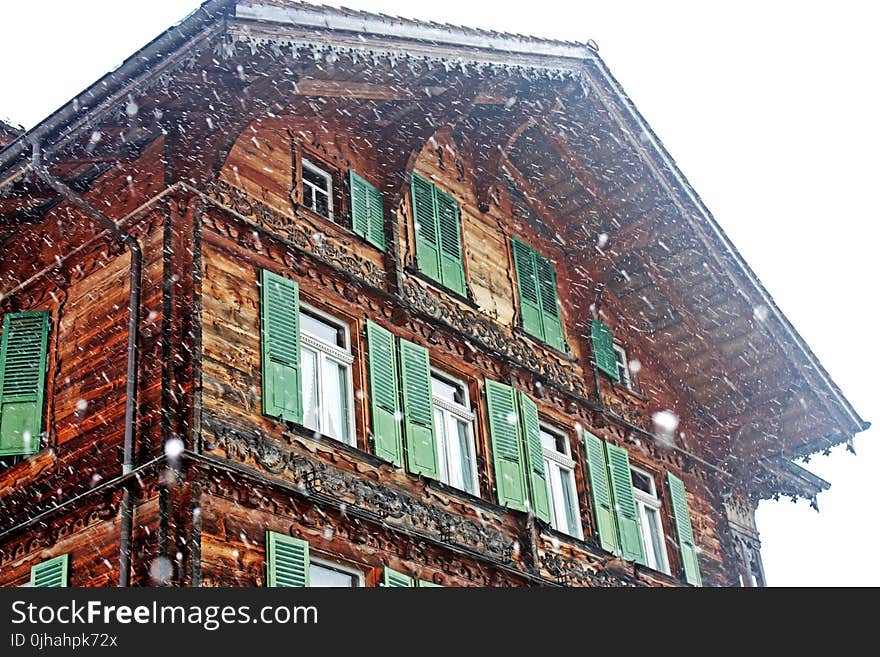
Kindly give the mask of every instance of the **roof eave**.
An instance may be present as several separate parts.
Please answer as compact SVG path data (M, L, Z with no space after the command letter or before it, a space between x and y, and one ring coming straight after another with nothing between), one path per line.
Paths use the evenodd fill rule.
M438 25L360 12L342 12L319 7L298 6L285 7L254 2L237 2L235 12L236 18L268 22L306 28L368 34L375 36L431 42L438 45L442 45L569 59L581 61L594 51L586 44L550 40L507 34L494 33L446 25Z

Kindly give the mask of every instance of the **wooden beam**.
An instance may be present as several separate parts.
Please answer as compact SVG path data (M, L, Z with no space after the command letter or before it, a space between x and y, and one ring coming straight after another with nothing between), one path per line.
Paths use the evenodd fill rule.
M355 99L366 99L386 101L410 101L415 99L416 95L410 90L401 86L383 85L363 82L305 79L295 83L294 95L309 96L316 96Z
M605 216L609 217L613 215L610 204L601 192L599 184L594 176L572 152L568 144L542 121L538 127L550 147L591 197L596 206Z

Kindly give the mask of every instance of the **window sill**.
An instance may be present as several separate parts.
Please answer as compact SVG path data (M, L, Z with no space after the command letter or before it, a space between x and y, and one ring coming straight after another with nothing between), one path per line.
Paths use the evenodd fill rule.
M353 445L326 435L317 432L300 424L288 421L284 421L284 425L289 432L295 436L305 438L332 449L343 452L360 460L376 467L384 465L396 468L395 465L371 453L365 451Z
M635 571L638 575L644 573L645 575L655 579L659 579L671 585L684 586L692 586L683 579L679 579L670 574L657 570L645 565L635 563Z
M35 461L41 460L50 457L54 457L55 451L48 447L42 447L39 451L31 454L21 455L0 456L0 461L7 464L4 466L0 465L0 480L7 477L14 479L19 479L24 471L33 467Z
M568 362L572 363L577 362L568 351L562 351L537 337L529 333L520 325L515 325L513 329L514 334L524 338L539 346L544 349L564 358Z
M438 480L430 479L426 479L427 484L426 486L428 490L435 490L444 494L458 498L462 501L496 514L502 514L510 510L506 507L499 506L481 497L450 485Z
M642 402L649 402L648 398L636 391L621 384L615 382L609 378L612 388L612 390L625 396L630 397Z
M535 520L540 523L541 532L551 537L556 539L561 543L567 543L573 545L579 549L603 556L613 556L611 553L603 549L596 543L589 539L581 539L556 529L547 523L539 519Z
M349 237L361 244L365 245L379 253L385 255L384 251L353 231L350 227L345 224L339 223L335 220L324 216L300 204L292 203L293 212L294 216L302 216L307 219L320 224L324 227L331 228L344 237Z
M446 287L440 282L426 275L420 271L409 267L405 267L404 272L411 277L416 278L428 284L434 289L443 293L466 305L475 311L480 312L480 308L473 300L470 296L470 291L467 287L468 296L465 296L451 289Z

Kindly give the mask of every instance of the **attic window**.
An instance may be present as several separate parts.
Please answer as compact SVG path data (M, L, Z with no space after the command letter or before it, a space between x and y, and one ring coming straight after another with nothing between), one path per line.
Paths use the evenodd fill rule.
M333 188L331 175L303 157L302 164L302 188L303 206L328 219L333 219Z

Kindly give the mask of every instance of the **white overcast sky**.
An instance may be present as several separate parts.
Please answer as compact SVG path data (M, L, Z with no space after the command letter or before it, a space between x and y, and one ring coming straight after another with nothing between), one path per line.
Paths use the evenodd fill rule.
M878 336L878 208L875 198L878 175L880 88L878 84L880 5L869 2L709 2L600 0L519 2L457 0L421 4L407 0L350 0L334 4L381 13L561 39L598 42L600 53L715 216L783 310L863 417L880 422ZM200 4L193 0L29 0L0 2L0 117L29 128ZM880 466L880 430L874 429L856 437L857 458L836 448L829 457L817 456L806 466L833 484L821 497L818 515L804 502L762 502L758 514L766 573L769 585L880 585L878 513L873 489Z

